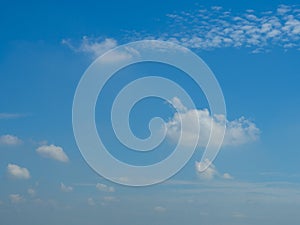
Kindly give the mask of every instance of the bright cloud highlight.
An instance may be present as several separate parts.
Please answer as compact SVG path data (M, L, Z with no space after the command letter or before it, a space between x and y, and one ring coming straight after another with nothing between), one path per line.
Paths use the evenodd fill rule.
M217 134L222 133L223 129L224 123L226 124L226 130L223 143L223 146L236 146L255 141L259 138L260 131L258 127L252 121L248 120L243 117L230 121L226 120L223 115L214 115L213 117L207 109L195 109L189 110L181 103L180 99L175 97L170 101L174 106L179 109L170 120L166 124L168 138L174 141L178 141L182 131L182 138L181 140L183 145L188 146L192 143L198 138L198 147L205 147L207 144L210 137L211 131L212 126L213 126ZM220 142L217 140L211 139L212 144L217 144ZM198 126L196 125L199 120L200 126L200 132L198 135ZM181 130L181 122L185 124L185 129ZM220 137L220 135L215 135L215 137Z
M65 152L64 152L62 147L57 146L53 145L45 145L38 147L36 150L37 153L43 157L48 158L50 158L58 161L63 162L65 163L69 161L69 159Z
M27 168L23 168L15 164L8 164L7 168L7 172L10 177L17 179L29 179L30 177L30 173L28 169Z

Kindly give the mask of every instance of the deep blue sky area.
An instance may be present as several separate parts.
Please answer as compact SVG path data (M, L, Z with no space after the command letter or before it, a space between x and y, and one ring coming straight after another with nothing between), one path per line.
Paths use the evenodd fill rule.
M49 225L94 225L98 224L123 225L201 224L206 225L266 225L299 224L300 188L299 140L300 126L300 88L300 1L283 1L138 1L130 0L88 1L1 1L0 16L0 224ZM149 39L172 42L188 48L201 58L213 72L223 92L227 112L225 137L218 155L205 172L199 172L201 158L205 149L202 138L197 142L196 151L186 165L173 177L162 183L146 187L129 187L111 182L95 172L86 162L77 145L72 126L72 106L76 89L83 75L92 62L109 50L130 42ZM178 114L187 123L188 129L182 133L183 150L188 148L195 131L193 116L199 117L201 128L200 137L209 137L211 119L219 127L221 123L215 115L211 115L205 93L183 72L175 68L149 62L125 68L116 73L103 89L97 101L95 118L98 134L117 159L136 165L147 165L158 162L171 155L178 140ZM147 138L151 133L148 126L151 118L160 116L165 122L167 129L165 138L161 145L150 153L135 152L118 139L111 124L110 112L113 101L122 88L133 80L146 76L161 76L172 80L188 92L197 107L192 110L181 96L176 94L170 99L146 98L136 104L131 111L129 122L133 132L138 138ZM140 53L129 49L129 56L118 51L110 61L111 65L127 57L134 57ZM125 112L121 110L118 115L123 118ZM173 107L177 104L179 112ZM157 134L163 130L156 129Z

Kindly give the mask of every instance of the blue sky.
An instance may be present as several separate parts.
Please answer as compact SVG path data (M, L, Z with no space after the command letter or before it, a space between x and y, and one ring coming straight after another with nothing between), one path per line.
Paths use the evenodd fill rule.
M0 221L2 225L15 224L70 224L79 225L84 224L133 225L147 224L156 225L169 223L178 224L246 224L299 224L300 191L299 142L300 123L298 117L300 110L299 76L300 32L300 3L296 1L255 1L239 3L232 1L128 1L87 1L83 3L26 1L17 4L3 3L0 12L0 26L2 30L0 38L0 92ZM75 90L85 70L101 54L121 44L144 39L171 41L189 48L202 58L214 73L221 87L226 101L228 129L220 153L209 169L201 174L197 170L203 150L203 143L199 142L196 152L184 168L176 175L164 183L148 187L135 188L122 186L109 181L96 174L85 162L76 144L72 128L72 106ZM161 65L148 64L121 71L125 76L111 80L98 101L96 115L99 133L103 133L106 143L112 150L112 154L118 158L137 165L150 163L160 160L170 153L176 139L176 133L169 132L166 140L158 151L150 155L134 154L118 142L112 131L108 117L101 117L101 105L107 111L117 91L127 82L143 73L161 72L165 77L171 77L190 92L204 127L211 116L205 113L208 106L204 94L178 71ZM141 102L132 110L131 125L137 137L145 138L149 135L148 122L154 116L160 116L167 121L169 126L178 126L174 109L164 101L153 98ZM191 118L189 108L180 112L188 122ZM185 102L175 98L171 102L185 106Z

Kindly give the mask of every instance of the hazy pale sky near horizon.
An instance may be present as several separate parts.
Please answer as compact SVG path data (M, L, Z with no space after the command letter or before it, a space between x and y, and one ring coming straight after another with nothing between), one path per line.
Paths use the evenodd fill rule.
M225 1L91 1L81 3L62 1L47 1L5 2L0 8L0 26L2 30L0 41L0 152L0 225L22 224L27 225L66 225L92 225L96 224L117 225L203 224L212 225L275 225L299 223L300 193L299 139L300 127L299 57L300 53L300 1L251 1L245 2ZM98 56L121 44L144 39L171 41L189 48L205 61L217 78L224 94L227 110L227 130L224 143L218 156L209 169L202 174L197 171L203 150L203 143L199 142L196 152L184 168L172 178L158 185L137 188L121 186L104 179L93 171L84 160L77 147L72 128L72 103L77 84L86 69ZM96 119L106 144L112 149L112 154L122 160L135 164L146 164L162 159L171 152L177 133L168 132L166 141L160 149L148 157L134 155L121 145L113 134L108 118L103 118L97 114ZM172 126L178 126L173 109L164 102L154 98L148 101L142 101L132 110L131 125L137 136L143 138L149 136L148 123L153 116L161 116ZM120 71L125 75L157 72L172 78L188 90L196 103L197 111L204 127L210 118L205 95L178 71L161 65L147 64ZM101 104L109 106L118 90L128 81L119 77L111 80L103 92ZM175 98L171 100L183 109L182 114L187 122L190 118L190 113L182 99Z

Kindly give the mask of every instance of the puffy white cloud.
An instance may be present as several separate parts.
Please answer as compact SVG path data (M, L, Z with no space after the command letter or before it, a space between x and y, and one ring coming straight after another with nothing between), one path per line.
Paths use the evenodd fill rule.
M98 183L97 182L96 187L99 191L108 192L115 192L115 188L114 187L105 185L105 184Z
M61 191L66 192L72 192L73 191L73 187L69 186L67 186L63 183L61 182L60 186L61 190Z
M204 180L212 180L216 178L226 179L228 180L235 179L229 173L225 173L222 175L220 174L215 165L210 162L210 161L206 159L204 162L197 162L195 163L196 171L198 172L199 178L203 179ZM207 168L206 170L202 170L205 168ZM208 165L210 166L207 167L207 166Z
M256 141L259 137L260 131L252 121L248 120L243 117L240 118L232 121L226 121L226 131L224 141L224 145L241 145L249 142Z
M254 123L242 117L233 121L229 121L225 119L224 115L217 115L211 116L207 109L202 110L198 109L189 110L185 108L178 98L174 97L171 101L175 105L179 105L181 111L175 113L173 117L166 124L167 133L167 137L176 142L179 140L180 134L182 135L182 144L186 146L190 146L198 137L198 147L205 147L207 144L210 137L212 125L216 133L215 138L210 139L213 145L219 143L217 138L221 136L223 130L224 122L226 125L226 130L223 143L223 146L235 146L240 145L257 140L259 137L260 130L256 126ZM185 124L185 129L181 129L181 123ZM200 131L198 134L198 120L200 127Z
M292 7L291 9L291 6L283 5L279 5L277 9L277 12L280 14L285 14L290 11L291 11Z
M199 172L198 174L201 179L207 180L211 180L220 175L216 168L214 164L211 163L207 160L203 162L196 162L196 171ZM210 165L207 169L203 171L203 167L204 168L208 165L206 164L210 164Z
M21 195L17 194L10 194L9 196L11 203L15 204L20 203L25 201L25 200Z
M15 164L8 164L7 168L7 172L10 177L18 179L29 179L30 177L30 173L27 168L23 168Z
M58 161L63 162L68 162L69 160L68 156L67 156L63 150L63 148L58 146L52 145L45 145L38 147L36 150L37 153L43 157L47 158L51 158Z
M16 136L7 134L8 135L4 135L0 136L0 145L2 145L13 146L18 145L22 143L22 140L20 139Z
M188 110L183 104L179 98L175 97L169 101L170 103L171 104L175 107L177 111L182 112L186 112Z

